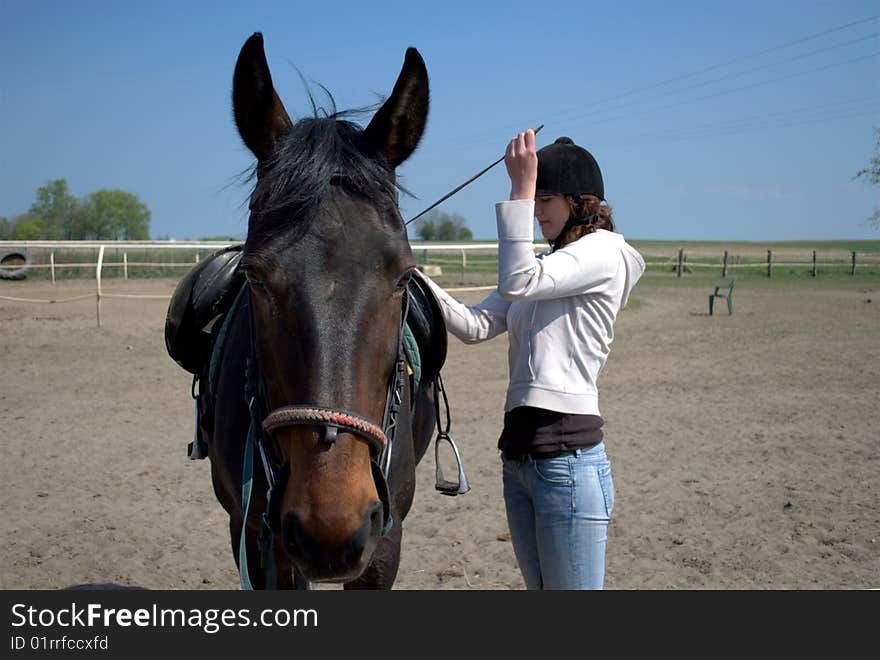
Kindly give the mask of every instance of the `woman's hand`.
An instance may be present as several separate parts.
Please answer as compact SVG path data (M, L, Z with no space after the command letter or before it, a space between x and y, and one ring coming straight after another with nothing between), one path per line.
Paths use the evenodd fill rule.
M431 282L430 278L417 266L411 270L414 277L419 279L427 284Z
M535 146L535 133L531 128L523 133L519 133L508 145L505 155L505 164L512 184L510 196L510 200L534 199L535 195L537 174L537 156Z

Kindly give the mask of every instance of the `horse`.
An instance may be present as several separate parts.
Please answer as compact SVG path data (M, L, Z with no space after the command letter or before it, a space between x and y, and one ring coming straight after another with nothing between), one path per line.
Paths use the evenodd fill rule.
M438 418L437 390L426 385L431 369L423 365L421 380L415 377L402 349L408 314L412 312L415 263L399 209L396 170L417 148L426 125L429 103L428 71L417 49L409 48L392 92L363 129L336 111L308 117L292 122L274 87L260 33L255 33L243 44L234 69L232 95L234 122L244 143L257 159L247 234L235 270L244 282L218 333L223 350L213 349L210 374L199 379L213 489L228 516L232 551L244 587L291 589L322 582L343 583L344 589L391 589L399 567L403 521L412 506L416 466L427 450ZM248 475L248 461L261 466ZM445 326L440 337L445 357Z

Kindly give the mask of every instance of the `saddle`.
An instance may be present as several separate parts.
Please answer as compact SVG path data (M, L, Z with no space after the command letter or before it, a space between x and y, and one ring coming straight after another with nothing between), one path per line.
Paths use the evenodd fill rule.
M210 360L214 339L211 331L220 319L225 316L245 281L244 275L237 270L242 253L242 245L220 249L191 269L179 282L172 296L167 313L165 327L165 339L167 352L183 369L195 375L203 374Z
M245 283L244 275L237 270L242 254L242 245L237 245L217 251L189 271L179 282L172 296L166 317L165 340L168 353L183 369L199 377L206 375L220 326ZM407 352L418 387L430 384L436 378L445 362L447 351L447 333L440 305L433 293L415 277L408 284L409 297L406 322L407 338Z

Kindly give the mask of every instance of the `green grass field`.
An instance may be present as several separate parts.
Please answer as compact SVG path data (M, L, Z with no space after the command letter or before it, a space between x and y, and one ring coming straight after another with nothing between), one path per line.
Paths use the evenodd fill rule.
M646 259L648 274L676 279L678 249L683 249L684 258L682 280L699 279L706 282L725 281L734 276L743 281L761 281L765 280L815 283L821 280L874 282L880 279L880 241L836 241L763 243L687 241L635 241L631 242ZM413 244L413 251L418 264L441 266L443 273L437 280L445 285L472 286L493 284L497 269L497 256L494 251L467 252L463 269L461 251L419 250L423 244ZM773 251L772 276L767 278L767 250ZM725 249L728 253L728 269L726 278L722 278L722 259ZM817 275L813 277L812 258L813 249L817 254ZM857 252L855 277L851 273L852 251Z
M815 249L820 252L852 252L872 254L880 253L880 240L824 241L747 242L707 241L672 241L640 240L636 239L629 242L642 252L675 252L681 246L687 251L709 252L714 251L721 255L725 249L732 253L739 252L750 253L770 249L788 251L809 252Z

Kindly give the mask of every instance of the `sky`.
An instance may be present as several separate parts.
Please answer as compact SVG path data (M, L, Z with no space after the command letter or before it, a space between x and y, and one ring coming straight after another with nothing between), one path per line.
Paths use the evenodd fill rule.
M320 84L330 90L339 109L369 106L391 92L408 46L417 48L426 62L432 91L427 130L417 151L397 169L402 184L413 196L401 196L401 213L407 220L501 156L508 140L518 131L543 123L539 148L564 135L590 150L599 162L618 231L630 239L747 241L880 239L880 231L866 220L880 204L880 188L852 178L875 154L880 116L880 4L877 0L696 2L496 2L176 2L60 2L0 0L0 216L11 218L28 210L40 185L64 177L77 198L100 189L121 189L135 194L150 207L152 238L198 239L217 235L246 236L249 186L242 175L255 161L238 136L231 110L231 76L240 47L253 32L262 32L275 86L292 118L310 116L311 108L298 69L321 100ZM476 239L495 239L494 203L508 196L509 185L503 163L438 207L463 216Z

